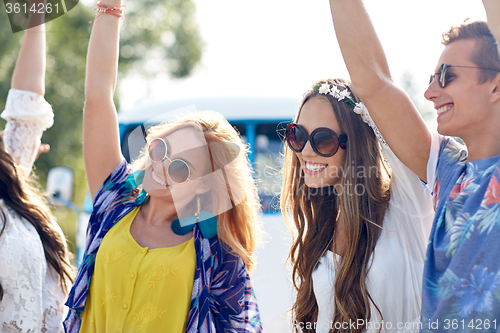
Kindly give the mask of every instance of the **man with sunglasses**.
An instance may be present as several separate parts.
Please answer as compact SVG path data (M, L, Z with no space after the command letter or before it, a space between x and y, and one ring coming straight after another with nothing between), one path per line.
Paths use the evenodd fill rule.
M421 331L476 330L496 331L500 329L500 241L500 97L500 61L496 42L500 37L500 0L483 0L489 22L470 22L453 28L443 35L444 49L424 97L433 102L437 112L438 134L430 132L409 98L393 81L382 46L361 0L330 0L331 10L338 41L351 77L353 89L367 107L371 116L387 142L398 158L420 178L432 192L436 214L428 245L423 279ZM451 137L460 137L467 147L460 144Z

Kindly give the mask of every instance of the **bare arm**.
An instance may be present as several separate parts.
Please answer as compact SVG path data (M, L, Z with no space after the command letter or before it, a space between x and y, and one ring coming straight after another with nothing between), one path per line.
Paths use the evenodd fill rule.
M424 181L427 181L426 173L427 161L429 157L431 138L428 129L406 93L396 86L391 76L385 54L362 0L330 0L331 12L337 37L352 83L354 92L358 95L367 107L372 118L387 142L398 158Z
M45 129L53 125L53 115L51 107L43 98L45 90L45 78L46 36L44 23L45 14L36 12L30 11L27 26L32 28L26 30L16 64L11 82L11 87L4 111L1 117L7 120L4 132L5 149L9 152L27 176L30 173L34 162L39 153L48 152L48 145L40 145L40 139ZM43 0L28 0L30 6L46 2Z
M91 196L94 197L99 187L118 164L121 159L117 116L113 98L116 83L118 59L120 19L112 15L104 14L95 20L90 39L87 58L85 93L85 103L83 115L83 150L86 173ZM112 6L121 6L121 0L107 0L103 3Z
M20 52L16 64L11 82L11 88L22 90L31 91L43 96L45 92L45 78L46 44L44 20L44 14L30 12L28 26L35 26L26 30ZM35 3L43 2L45 1L35 0L29 3Z
M487 20L488 26L493 35L497 41L497 45L500 40L500 2L493 0L483 0L483 4L487 15Z

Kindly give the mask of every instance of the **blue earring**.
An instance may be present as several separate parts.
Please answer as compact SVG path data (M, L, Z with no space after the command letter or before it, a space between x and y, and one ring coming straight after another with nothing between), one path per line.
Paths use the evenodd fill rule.
M186 217L174 220L171 225L172 231L177 235L183 236L193 230L195 224L199 223L200 232L202 233L203 237L209 239L215 237L217 233L217 218L211 213L207 211L201 211L200 199L198 195L197 200L197 211L194 216Z
M124 185L127 190L131 190L135 188L143 183L144 176L145 174L145 170L138 170L133 172L132 172L127 178Z
M129 191L131 191L135 193L135 201L137 205L139 205L143 203L147 197L147 193L143 188L140 192L137 190L133 190L135 189L140 185L143 183L144 176L145 172L144 170L137 170L130 174L126 179L124 183L125 188Z

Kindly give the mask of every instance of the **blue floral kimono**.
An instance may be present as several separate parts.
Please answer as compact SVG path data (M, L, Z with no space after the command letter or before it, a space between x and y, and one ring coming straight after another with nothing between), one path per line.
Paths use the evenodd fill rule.
M196 225L194 229L195 248L197 255L197 259L191 303L188 318L186 332L205 332L209 333L222 332L261 332L262 328L258 308L251 281L247 270L242 259L235 254L229 251L222 245L217 236L209 239L203 237ZM84 258L66 304L69 308L69 312L64 324L65 332L79 332L82 314L89 290L90 283L94 269L95 258L103 238L113 225L137 206L144 202L146 195L144 191L140 192L127 184L127 177L132 173L126 161L122 160L98 191L94 200L94 209L89 221L87 232L87 241Z

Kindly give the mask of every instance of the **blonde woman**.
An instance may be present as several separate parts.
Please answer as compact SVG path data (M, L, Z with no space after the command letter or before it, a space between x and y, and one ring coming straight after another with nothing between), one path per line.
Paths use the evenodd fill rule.
M67 303L71 310L64 325L68 332L261 332L259 313L248 271L255 266L254 251L259 230L256 217L259 205L256 188L251 176L245 148L233 127L219 114L211 112L199 113L149 128L143 153L132 165L128 165L121 155L117 121L113 97L117 67L118 52L119 18L106 12L110 8L116 8L110 12L116 14L121 5L120 0L110 0L105 4L99 4L103 12L95 21L88 50L83 142L85 165L89 188L94 201L94 210L89 222L87 244L83 262Z
M285 155L284 175L281 205L284 217L291 215L297 231L290 253L293 270L293 280L297 294L292 310L295 332L417 332L419 328L422 277L426 244L433 215L430 195L421 185L418 178L395 157L374 125L365 107L353 94L348 82L339 78L319 82L305 96L296 119L286 129L287 148Z

